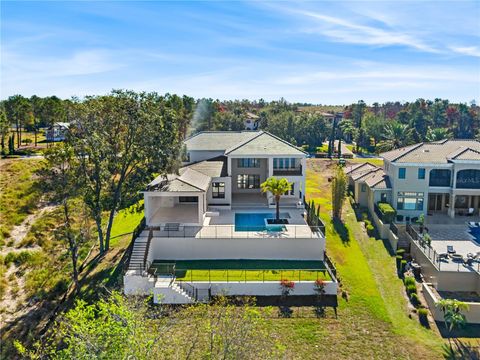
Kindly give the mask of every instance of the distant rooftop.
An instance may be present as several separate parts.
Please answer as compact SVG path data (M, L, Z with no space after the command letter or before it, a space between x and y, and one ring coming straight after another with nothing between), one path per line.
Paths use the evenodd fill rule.
M451 140L444 140L437 142L425 143L421 143L397 149L380 154L384 159L392 162L401 163L425 163L446 164L457 160L480 161L480 142L476 140L468 140L455 139Z

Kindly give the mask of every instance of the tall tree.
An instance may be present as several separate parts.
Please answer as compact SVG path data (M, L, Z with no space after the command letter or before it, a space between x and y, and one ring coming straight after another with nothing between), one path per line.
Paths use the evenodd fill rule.
M353 117L354 123L358 129L358 133L356 141L356 151L359 152L360 148L360 146L364 143L364 139L363 139L365 132L364 132L362 127L363 123L363 119L364 113L366 106L365 102L363 100L359 100L357 103L353 105Z
M16 127L17 141L17 148L19 148L21 144L22 140L22 130L25 125L29 121L32 109L29 100L24 97L20 95L15 95L8 98L5 103L6 110L7 114L7 118L11 121L15 123Z
M388 151L409 145L411 144L411 130L408 125L402 124L396 121L391 121L385 126L385 130L383 140L379 143L378 148L379 152Z
M366 133L369 138L373 138L374 142L374 146L376 147L378 142L382 139L384 132L385 123L381 117L377 115L368 112L365 114L364 125Z
M10 129L10 124L7 118L6 110L4 104L3 100L0 104L0 136L1 152L4 156L6 153L5 139L9 133Z
M180 156L182 135L179 127L178 112L171 108L171 104L156 93L137 93L129 91L113 91L110 96L89 97L75 108L76 125L70 128L68 140L72 145L77 159L84 188L83 197L96 223L101 253L109 249L111 231L115 214L121 208L136 202L139 198L139 192L151 179L153 174L171 171ZM107 221L103 221L103 213L107 212Z
M336 218L341 219L342 210L344 202L346 197L347 187L347 181L346 176L341 166L337 166L335 173L332 180L332 209L333 217Z
M51 148L46 152L45 157L47 161L47 167L42 171L43 177L43 184L50 200L61 205L62 210L63 222L56 232L56 237L62 241L66 242L72 265L72 278L74 283L76 294L80 291L78 276L78 268L79 246L89 239L89 226L83 222L76 226L73 224L72 213L74 210L72 204L80 192L81 187L78 179L76 159L74 157L73 149L68 143L63 143Z
M473 138L475 134L475 129L474 118L471 113L469 108L464 104L458 104L458 122L454 126L454 133L456 138L469 139Z

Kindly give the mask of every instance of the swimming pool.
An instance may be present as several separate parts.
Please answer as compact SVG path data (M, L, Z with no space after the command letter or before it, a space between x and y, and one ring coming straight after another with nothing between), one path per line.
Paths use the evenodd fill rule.
M275 218L275 213L235 213L235 231L261 231L266 230L265 223L265 219L271 218ZM271 228L268 230L276 231L280 231L284 229L284 225L279 225L278 228ZM290 218L289 213L280 213L280 218Z
M473 239L479 246L480 244L480 226L471 226L470 224L469 229L470 233L473 237L475 239Z

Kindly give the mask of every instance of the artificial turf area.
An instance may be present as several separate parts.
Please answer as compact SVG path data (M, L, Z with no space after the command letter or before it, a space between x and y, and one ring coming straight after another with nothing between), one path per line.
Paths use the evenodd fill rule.
M318 279L327 280L331 280L323 261L258 260L191 260L169 261L155 261L152 266L159 274L171 272L171 264L175 263L175 275L177 280L192 281L279 281L283 279L294 281L314 281Z

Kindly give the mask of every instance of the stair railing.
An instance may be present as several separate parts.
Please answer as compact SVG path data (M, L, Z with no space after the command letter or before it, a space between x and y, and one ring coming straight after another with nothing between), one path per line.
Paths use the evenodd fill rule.
M149 270L146 268L147 264L147 260L148 258L151 241L153 237L153 230L151 229L150 228L149 232L146 245L143 262L143 267L142 272Z

